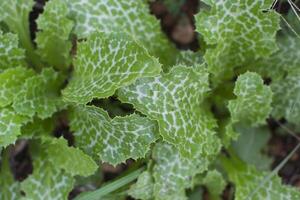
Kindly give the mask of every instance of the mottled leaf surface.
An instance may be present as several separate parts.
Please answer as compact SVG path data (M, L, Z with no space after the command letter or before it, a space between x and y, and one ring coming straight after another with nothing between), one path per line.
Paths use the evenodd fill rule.
M137 182L131 186L128 192L128 194L132 197L136 199L147 200L153 199L153 188L154 184L153 182L153 178L150 172L149 171L145 171L139 176Z
M214 129L216 126L215 121L209 112L201 108L202 101L209 90L208 81L208 74L203 66L198 65L194 68L190 68L182 66L174 66L169 73L153 78L146 78L138 79L135 84L120 89L118 95L121 101L133 104L136 109L146 115L150 118L158 121L160 133L165 141L175 145L183 156L188 157L198 156L199 154L207 155L216 153L220 147L219 141L215 134Z
M8 146L9 144L13 144L17 139L17 138L21 133L21 126L26 123L30 120L29 118L18 114L12 109L10 108L1 108L0 111L0 148Z
M75 69L71 80L67 88L63 91L64 99L67 101L84 104L90 101L94 98L103 98L113 95L116 89L134 82L138 78L158 75L161 71L161 67L157 59L151 57L143 47L139 46L135 40L130 36L117 33L109 35L101 32L96 32L89 37L86 42L82 42L78 45L77 56L74 62Z
M15 67L20 66L25 66L25 51L21 48L19 47L19 43L17 35L10 33L9 33L4 34L0 29L0 72L6 69Z
M1 73L0 74L0 108L3 107L10 105L13 102L16 95L22 88L22 86L26 80L30 77L34 76L35 73L32 70L21 67L17 67L15 68L8 69Z
M70 115L71 129L74 133L77 147L79 147L96 158L114 165L124 162L130 158L136 159L144 157L148 151L151 143L153 143L157 138L157 133L156 123L144 117L134 114L123 117L116 117L112 119L108 116L107 112L100 108L92 106L79 106L73 108Z
M61 98L59 93L60 93L59 89L64 81L61 76L51 68L46 68L41 73L29 78L23 83L22 90L15 96L13 106L17 113L28 116L32 117L36 114L39 117L43 119L51 116L55 112L59 110L63 105Z
M72 45L70 38L70 34L74 25L73 21L67 18L69 10L67 3L65 1L57 0L53 0L48 2L47 2L44 8L44 12L41 14L37 20L37 25L39 30L36 36L36 41L39 54L44 61L50 65L58 69L62 69L66 68L70 64L71 58L70 53Z
M167 40L166 36L162 33L159 22L154 16L150 14L147 2L143 0L130 1L124 0L107 0L103 1L87 0L68 0L71 12L70 13L71 17L76 23L74 32L78 35L79 38L85 38L97 30L100 30L106 33L112 33L122 31L134 37L148 50L150 54L160 58L160 62L166 65L172 65L174 61L172 56L173 52L177 52L174 46Z
M254 59L271 55L277 48L275 37L276 33L279 28L279 15L274 12L276 11L262 12L262 11L269 8L272 4L272 0L264 0L242 1L238 0L228 1L221 0L223 1L204 1L210 5L210 11L201 11L196 17L196 30L203 35L206 42L213 46L205 53L205 59L209 66L209 71L218 76L236 67L243 66Z
M272 98L273 94L269 86L264 85L262 78L256 73L252 72L247 72L239 76L235 84L234 93L238 98L229 101L228 107L231 114L232 120L234 122L240 121L245 123L249 123L255 125L262 124L271 112L271 106Z

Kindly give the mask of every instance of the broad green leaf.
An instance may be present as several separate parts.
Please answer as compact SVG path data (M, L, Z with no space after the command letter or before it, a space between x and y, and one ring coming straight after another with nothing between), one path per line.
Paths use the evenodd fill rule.
M93 159L82 152L82 151L78 149L73 147L69 147L66 140L62 138L56 139L53 138L45 144L47 147L47 153L49 158L48 160L55 166L58 162L60 168L65 170L65 172L72 175L73 176L78 175L83 176L87 176L91 175L95 172L98 167L96 163L92 160Z
M270 133L267 127L256 127L258 128L249 127L245 125L238 125L234 127L239 134L239 136L238 140L233 143L233 147L240 159L249 164L256 166L257 169L262 170L269 170L272 162L272 159L265 154L263 154L263 151L265 147L267 147L270 136Z
M79 106L73 108L70 115L70 122L71 130L74 131L75 141L76 145L92 156L105 162L115 165L124 162L130 158L136 159L144 157L149 150L150 146L157 138L157 133L156 123L144 117L141 117L135 114L123 117L116 117L112 119L108 116L107 112L100 108L92 106Z
M196 17L196 30L203 35L206 42L212 46L205 55L205 59L209 67L209 71L218 77L221 75L231 71L235 67L243 66L254 59L268 56L277 50L275 38L276 33L279 28L279 16L275 11L263 12L263 10L268 9L272 3L272 0L248 1L232 0L234 1L206 1L211 7L209 11L201 11Z
M65 69L70 63L71 59L70 53L72 46L70 39L70 34L72 30L73 26L73 21L67 18L68 13L69 11L67 3L65 1L57 0L53 0L48 2L44 8L44 12L40 15L37 21L37 24L39 31L36 36L36 41L39 54L44 61L50 65L58 69Z
M19 43L17 35L10 33L8 33L4 34L0 29L0 72L3 70L14 67L21 66L26 66L25 61L25 51L21 48L19 47Z
M153 169L154 185L154 193L155 199L160 200L186 199L185 189L192 187L192 179L196 174L201 173L207 170L208 164L208 160L201 158L190 159L182 158L177 149L173 146L166 143L157 143L154 148L152 156L156 164L155 164Z
M51 68L46 68L41 73L26 80L22 87L22 90L15 96L13 106L17 113L28 116L32 117L36 114L40 118L44 119L49 117L55 112L59 110L63 105L59 92L59 90L63 82L63 80L61 76Z
M226 186L226 183L222 175L219 171L215 170L210 170L212 171L208 171L202 182L206 187L209 193L210 198L208 199L215 200L219 200L221 199L221 195Z
M203 100L209 90L208 81L208 74L203 66L198 65L194 68L190 68L182 66L174 66L169 73L153 78L146 78L138 79L136 83L120 89L118 95L121 101L133 104L136 109L146 115L150 118L158 121L159 129L160 133L165 141L175 145L183 156L188 157L192 157L201 155L209 155L217 153L220 147L220 140L216 137L214 129L216 125L215 121L209 112L200 107Z
M271 111L271 106L272 98L273 94L269 86L264 85L262 78L257 74L253 72L246 72L238 77L235 85L234 92L237 98L229 101L228 107L231 114L232 120L234 123L239 121L245 123L249 123L252 125L258 125L263 123L268 116Z
M71 12L70 13L71 17L76 23L74 32L78 35L79 38L85 38L97 30L100 30L109 34L116 32L123 31L137 39L149 52L150 54L160 58L160 62L166 65L172 65L174 61L172 55L177 52L174 46L167 39L165 35L161 32L159 21L155 19L155 17L151 15L146 1L142 0L129 1L127 0L109 0L105 1L85 0L68 0Z
M30 64L32 68L32 65L38 69L42 67L38 57L34 51L34 46L31 40L29 25L29 14L31 11L35 2L32 0L0 0L0 11L1 15L0 18L0 22L4 23L8 27L10 31L15 33L18 35L21 46L25 49L26 59Z
M299 123L300 111L300 84L299 80L300 76L300 69L295 69L297 70L291 70L286 77L273 81L271 85L272 91L274 92L273 109L272 115L277 118L285 117L288 121L297 124Z
M69 192L73 189L74 179L68 174L64 173L61 169L57 168L57 164L53 165L46 157L42 156L38 156L34 158L33 169L33 173L26 179L21 183L21 187L25 194L25 199L36 200L67 200Z
M204 62L203 57L200 52L194 52L189 50L187 51L180 51L177 56L175 61L176 65L180 65L193 66L201 64Z
M299 50L300 42L300 38L290 36L286 34L284 35L280 35L277 39L277 43L279 47L279 51L275 53L271 56L267 58L258 60L254 61L256 62L251 63L249 69L256 71L262 75L262 76L272 78L272 81L278 80L284 78L287 72L292 71L300 67L300 58L299 60L300 52L300 48Z
M115 90L122 86L128 85L134 82L138 78L158 75L161 71L161 67L157 59L150 56L145 49L137 44L133 38L124 34L107 34L100 32L95 32L85 41L78 44L77 56L74 62L74 72L69 84L63 92L64 98L67 101L84 104L90 101L94 98L102 98L110 96L114 94Z
M145 171L139 176L137 182L131 186L128 192L129 195L135 199L148 200L153 199L153 179L151 174L149 171Z
M1 73L0 74L0 108L12 104L16 95L22 88L22 86L26 80L34 75L34 71L21 67L17 67L15 68L8 69Z
M269 175L270 172L259 171L253 167L245 164L240 161L234 161L234 162L226 160L224 163L224 166L229 176L229 180L235 184L236 189L235 196L235 200L243 200L247 199L256 200L268 199L273 200L293 200L300 199L300 192L298 189L285 185L281 184L281 179L276 175L274 176L261 187L260 186L263 182L265 178Z
M1 108L0 111L0 148L8 146L9 144L13 144L21 133L21 126L26 123L30 120L29 118L18 114L12 109L10 108Z
M19 200L21 196L20 189L20 185L18 181L15 181L9 164L9 155L8 157L9 151L5 151L4 154L3 158L0 161L1 161L0 180L0 186L1 184L0 191L0 199L3 200Z
M51 136L55 127L56 124L55 123L54 117L50 118L48 118L43 120L38 118L33 118L35 119L31 122L26 124L27 125L22 126L21 131L22 135L21 136L22 138L31 139L40 139Z

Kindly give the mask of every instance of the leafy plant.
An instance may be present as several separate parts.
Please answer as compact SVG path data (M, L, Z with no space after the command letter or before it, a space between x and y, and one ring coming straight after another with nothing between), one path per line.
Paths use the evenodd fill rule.
M290 33L283 24L280 32L280 14L269 8L272 4L271 0L242 1L238 0L226 1L203 0L204 6L195 17L197 31L206 44L199 52L181 51L174 46L161 31L159 22L151 15L146 1L106 0L99 1L85 0L51 0L46 3L43 13L36 19L37 29L35 40L31 38L29 16L35 4L34 0L0 0L0 151L1 155L0 182L0 199L8 200L21 199L68 199L70 192L81 183L93 185L75 199L121 199L127 195L137 199L178 200L185 199L201 185L207 189L210 199L219 200L227 184L232 183L235 188L234 199L264 199L293 200L300 199L300 191L282 183L276 171L270 172L271 158L262 153L270 136L270 131L267 127L267 118L284 118L293 125L299 124L300 110L299 97L300 93L299 80L300 74L299 49L300 39L295 31ZM11 166L12 155L16 147L25 141L28 146L33 170L22 182L17 180ZM94 180L99 178L98 168L104 163L114 166L124 163L130 159L136 162L129 166L128 174L99 188ZM68 127L74 138L68 141L59 127L62 123ZM293 21L292 26L297 26L296 17L289 13L286 21ZM166 5L174 6L171 1L165 1ZM111 98L118 99L113 103L109 102Z

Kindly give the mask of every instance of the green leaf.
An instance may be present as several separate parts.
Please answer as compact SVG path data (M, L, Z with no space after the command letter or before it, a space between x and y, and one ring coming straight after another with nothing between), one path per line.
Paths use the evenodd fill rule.
M229 180L235 184L236 188L235 196L235 200L243 200L247 199L256 200L268 199L277 200L283 200L300 199L300 192L298 189L282 184L279 176L274 176L255 192L259 186L270 173L270 172L259 171L253 167L245 164L239 161L230 162L228 160L224 162L224 166L229 176Z
M18 114L12 109L10 108L1 108L0 111L0 148L8 146L9 144L13 144L21 133L21 126L26 123L30 120L29 118Z
M204 178L202 183L205 185L208 190L210 197L209 199L214 200L219 200L221 199L221 195L226 186L226 183L222 175L219 171L215 170L210 170L212 171L208 171L208 172Z
M0 186L1 184L0 191L0 199L7 200L19 200L21 196L20 189L20 185L18 181L15 181L9 164L9 150L6 150L2 159L1 160L0 180Z
M25 53L24 49L20 48L19 47L19 43L17 35L10 33L8 33L4 34L0 29L0 72L3 70L14 67L21 66L26 66L25 59Z
M158 75L161 71L161 67L157 59L150 56L145 49L137 44L134 39L129 36L117 33L108 35L100 32L95 32L85 42L81 42L78 46L77 57L74 63L75 68L72 79L67 87L63 92L64 98L67 101L84 104L90 101L94 98L102 98L110 96L114 94L115 90L122 86L128 85L134 82L138 78Z
M42 66L39 60L39 59L35 53L34 46L31 40L29 24L29 14L31 11L35 2L32 0L9 0L11 1L4 0L0 0L0 11L1 15L0 18L0 22L4 23L10 30L10 31L15 33L18 35L20 42L21 46L25 49L26 57L27 55L26 60L37 69L38 69Z
M54 165L58 164L61 169L65 170L65 172L72 175L73 176L78 175L83 176L87 176L91 175L95 172L98 167L96 163L92 160L93 159L82 152L82 151L78 149L73 147L69 147L66 140L62 138L56 139L52 138L48 143L48 145L46 142L47 149L47 153L49 157L48 160Z
M43 120L38 118L33 118L35 119L31 122L26 124L27 125L22 126L21 131L22 134L21 137L27 139L42 139L46 137L52 136L52 134L56 124L55 123L54 117L50 118L48 118Z
M274 91L273 110L272 115L277 118L285 117L288 121L293 123L298 124L300 115L300 83L299 85L300 70L298 69L296 70L290 71L286 77L285 78L276 80L272 82L271 86L273 93Z
M201 11L196 17L196 30L204 36L204 40L212 46L205 55L205 59L209 66L209 70L220 79L219 75L224 74L235 67L242 66L246 64L254 59L268 56L275 52L278 49L276 44L275 37L277 30L279 30L279 15L274 11L264 12L262 11L269 8L273 0L249 1L232 0L234 1L206 1L212 8L208 11Z
M272 162L272 159L265 154L263 154L263 150L267 145L270 138L270 133L267 127L256 127L258 128L249 127L245 125L239 125L235 126L236 131L240 134L238 140L233 143L233 147L240 159L249 164L256 166L257 169L262 170L269 170Z
M44 119L50 117L53 113L57 111L63 107L63 103L60 96L59 92L59 88L62 86L63 80L61 76L51 68L48 68L43 70L40 74L27 79L24 84L21 91L18 93L14 99L13 107L17 113L28 116L33 117L36 113L39 118Z
M279 51L275 53L271 56L267 58L258 60L254 61L256 62L251 63L249 69L256 71L262 75L262 76L272 78L272 81L278 80L284 78L287 72L292 71L300 67L300 59L299 61L300 51L299 47L300 45L300 38L290 36L286 34L283 36L278 36L277 41L278 47L279 45Z
M186 199L185 189L193 186L191 181L194 176L207 170L208 164L208 160L201 158L190 159L182 158L179 153L177 149L173 146L166 143L158 143L154 146L152 157L156 163L153 169L154 185L154 193L155 199L160 200Z
M195 52L188 50L186 51L180 51L177 56L175 61L176 65L180 65L193 66L202 64L204 61L202 56L200 52Z
M158 77L152 78L146 78L138 79L135 84L120 89L118 95L121 101L133 104L136 109L146 115L150 118L158 121L159 129L160 133L165 141L175 145L183 156L188 157L196 157L200 155L209 155L217 153L220 147L220 140L216 137L214 129L217 126L210 112L205 110L200 107L203 100L209 90L208 81L208 74L203 66L195 66L195 68L189 68L182 66L174 66L168 74L164 74Z
M56 199L63 200L67 200L69 192L73 189L74 179L70 175L65 173L61 170L54 165L50 162L43 156L38 156L40 157L35 157L33 165L34 170L32 175L31 175L21 183L21 187L25 194L25 199L36 200L51 200Z
M153 179L151 173L148 171L146 171L141 174L140 174L136 183L131 186L128 192L129 195L135 199L140 199L144 200L153 199L153 188L154 184L153 183Z
M73 26L73 21L67 18L68 13L69 11L67 3L65 1L57 0L54 0L47 2L44 8L44 12L40 15L37 21L37 24L39 31L36 36L36 41L39 54L44 61L50 65L58 69L64 69L69 66L71 60L70 53L72 46L70 39L70 34L72 30Z
M107 112L100 108L92 106L79 106L73 108L70 115L70 122L71 130L74 131L76 145L92 156L105 162L115 165L125 161L130 158L136 159L144 157L149 150L150 146L157 138L157 133L156 123L144 117L141 117L135 114L123 117L116 117L112 119L108 116Z
M150 54L160 58L160 62L166 65L172 65L174 61L172 55L177 52L174 46L168 41L166 37L161 31L159 21L152 15L151 15L146 1L142 0L131 1L123 0L93 1L68 0L71 12L70 13L71 17L76 23L74 32L78 35L79 38L85 38L97 30L100 30L109 34L122 31L135 38L148 50Z
M269 86L264 85L262 78L257 74L253 72L246 72L238 77L234 90L234 94L238 97L234 100L230 100L228 107L231 114L232 120L234 122L240 121L244 123L249 123L252 125L258 125L264 123L266 119L271 111L271 106L272 98L273 94Z
M14 99L16 95L22 88L23 83L30 77L31 77L35 74L32 70L21 67L15 67L17 68L13 68L5 70L4 72L0 74L0 108L3 107L7 106L13 103Z

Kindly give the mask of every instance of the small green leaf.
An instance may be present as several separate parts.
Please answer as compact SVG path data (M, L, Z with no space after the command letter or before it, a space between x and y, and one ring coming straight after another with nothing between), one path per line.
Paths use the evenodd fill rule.
M96 163L92 160L93 159L82 152L82 151L78 149L73 147L69 147L66 140L62 138L56 139L52 138L51 140L47 141L46 145L47 147L48 160L54 165L58 164L61 169L65 170L65 172L72 175L73 176L78 175L83 176L87 176L91 175L95 172L98 167Z
M72 47L72 44L70 40L70 34L72 30L73 26L73 21L67 18L68 13L69 11L67 3L65 1L57 0L53 0L48 2L47 2L44 8L44 12L40 15L37 21L37 24L39 31L36 36L36 41L38 50L38 54L42 57L42 59L50 65L58 69L65 69L70 64L71 60L70 52Z
M192 187L192 182L191 180L196 174L201 173L207 170L208 164L208 160L201 158L190 159L182 158L179 153L177 149L173 146L166 143L158 143L154 146L152 157L156 163L153 168L154 186L154 193L155 199L160 200L186 199L185 189Z
M168 41L168 40L161 30L159 21L154 16L150 14L148 2L141 0L133 0L135 1L121 0L94 1L68 0L69 6L71 11L70 16L76 23L74 31L78 36L80 38L85 38L95 31L100 30L108 34L112 34L116 32L123 32L137 39L149 52L153 56L160 58L160 62L167 66L170 66L174 64L173 56L177 51L172 43Z
M245 164L240 161L236 161L232 162L232 161L225 160L223 164L229 176L229 180L235 184L236 188L235 196L235 200L260 200L264 199L281 200L292 200L300 199L300 192L298 189L282 184L279 176L274 176L261 187L260 185L270 173L270 172L259 171L253 167Z
M205 185L208 190L210 197L211 200L219 200L221 199L221 195L226 186L226 183L222 175L219 171L215 170L210 170L212 171L208 171L208 172L204 178L202 183Z
M13 103L14 99L16 95L22 88L22 86L26 80L34 75L34 73L32 70L21 67L15 67L17 68L13 68L5 70L4 72L0 74L0 108L3 107L7 106Z
M22 135L21 136L22 138L31 139L40 139L51 136L55 127L56 124L55 123L54 117L50 118L48 118L43 120L38 118L33 118L35 119L31 122L26 124L27 125L22 126L21 131Z
M3 70L19 66L26 66L25 59L25 50L21 48L19 48L19 43L17 35L10 33L9 33L4 34L0 29L0 72Z
M189 50L187 51L180 51L177 56L175 61L176 65L180 65L191 66L199 65L203 63L204 62L203 57L200 52L194 52Z
M71 130L74 131L76 145L92 156L105 162L115 165L125 161L130 158L136 159L144 157L149 150L150 146L157 138L157 133L156 123L144 117L141 117L135 114L123 117L116 117L112 119L108 116L107 112L100 108L92 106L79 106L72 109L70 117L70 122Z
M29 118L18 114L12 109L10 108L1 108L0 111L0 148L8 146L9 144L13 144L21 133L21 126L26 123L30 120Z
M208 79L208 74L203 65L190 68L182 66L174 66L169 73L153 78L146 78L138 79L135 84L120 89L118 93L119 98L124 102L133 104L136 109L146 115L150 118L158 121L159 130L164 140L176 146L184 157L196 157L200 155L211 155L217 153L220 148L220 142L215 133L214 128L217 126L210 112L201 107L202 101L209 90Z
M63 107L63 103L60 96L59 91L60 93L59 89L64 81L61 76L51 68L48 68L43 70L40 74L27 79L24 84L21 91L18 93L14 99L13 107L17 113L28 116L33 117L36 113L38 117L44 119L50 117L53 113L57 111Z
M300 69L295 69L297 70L291 70L285 78L279 79L272 82L271 86L273 93L274 91L273 110L272 115L277 118L285 117L288 121L297 124L299 123L300 111L300 84L299 80L300 76Z
M273 94L269 86L264 85L262 78L257 74L253 72L246 72L238 77L235 85L234 94L238 97L234 100L229 101L228 107L231 114L232 120L234 122L240 121L245 123L249 123L252 125L258 125L264 123L266 118L267 118L271 111L271 106L272 98Z
M90 101L94 98L102 98L110 96L114 94L115 90L122 86L126 86L134 82L138 78L158 75L161 71L161 67L157 59L150 56L144 48L138 45L134 39L124 34L117 33L108 35L100 32L95 32L84 42L79 43L78 47L76 60L74 62L75 67L72 79L67 87L63 92L64 98L67 101L84 104Z
M36 200L51 200L55 199L60 200L67 200L69 192L73 189L74 179L70 175L65 173L50 162L45 157L41 156L42 157L35 157L33 165L34 172L26 179L21 183L21 187L25 194L25 199Z
M151 173L147 171L146 171L139 175L137 182L131 186L128 192L129 195L135 199L148 200L153 199L153 188L154 184L153 183L153 179Z
M213 46L205 53L205 59L208 64L210 73L211 72L219 78L227 72L232 70L235 67L243 66L254 59L268 56L275 52L278 49L276 43L275 37L276 33L279 29L279 16L275 11L263 12L262 11L269 8L272 3L272 0L250 1L242 1L238 0L226 1L210 1L206 1L211 7L209 11L201 11L196 17L196 30L203 35L206 42Z

